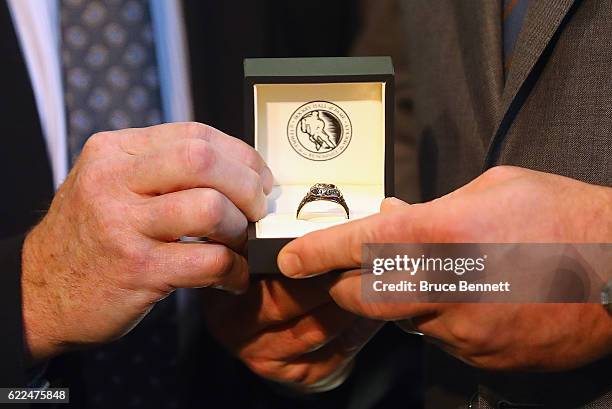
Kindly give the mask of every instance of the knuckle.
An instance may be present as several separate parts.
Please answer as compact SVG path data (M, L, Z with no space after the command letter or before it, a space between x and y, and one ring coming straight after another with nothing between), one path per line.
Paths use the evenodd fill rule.
M116 211L112 211L113 215L99 216L97 221L98 227L96 228L98 236L104 250L110 259L116 260L124 273L121 278L127 280L131 277L138 277L147 272L151 263L150 252L143 244L137 240L133 240L133 235L126 229L119 224L121 216Z
M495 371L505 371L510 370L525 369L522 364L517 361L517 357L516 355L509 357L498 354L473 354L462 358L470 365L480 369Z
M268 359L264 359L255 357L244 357L243 361L249 368L252 371L263 378L273 380L281 380L282 365L276 361Z
M125 172L125 164L120 160L111 158L106 160L95 160L83 162L81 165L75 168L75 180L74 184L76 197L82 199L87 205L105 205L108 201L108 195L119 190L124 182L119 175Z
M249 169L249 173L244 179L242 191L242 198L246 211L246 215L251 219L255 219L261 216L260 213L263 206L264 195L263 194L263 182L258 174L254 171Z
M495 335L490 333L482 327L471 325L465 322L462 321L450 324L448 329L452 339L454 339L456 344L464 346L464 349L471 351L486 351L490 349L491 337Z
M194 139L202 138L204 136L209 132L210 127L204 124L197 122L186 122L182 124L183 128L183 132L184 132L187 138Z
M256 170L260 169L262 164L262 160L259 155L255 150L250 147L247 146L246 153L244 156L244 164L250 168L254 170Z
M311 376L311 370L310 365L306 364L294 364L286 367L286 368L282 376L284 381L297 385L301 385L306 386L315 383L318 379Z
M228 248L224 246L218 246L211 256L209 265L211 273L216 281L221 280L232 270L234 265L235 261L232 251Z
M249 170L248 176L247 189L246 188L248 199L251 201L257 201L263 193L263 182L260 176L254 170Z
M285 321L286 317L282 310L277 303L273 302L265 306L265 312L266 320L272 323L281 323Z
M483 173L482 177L495 181L499 181L508 179L519 174L519 169L513 166L500 165L490 168Z
M81 167L78 172L75 191L80 198L93 205L101 203L93 199L101 193L100 188L101 184L107 179L107 174L106 169L102 163L98 162L91 162Z
M448 324L448 330L451 337L453 339L460 345L471 345L474 337L473 330L467 325L461 321L457 320Z
M320 323L316 322L309 327L307 331L298 333L294 331L294 327L290 329L292 334L296 339L300 339L306 346L307 350L305 352L313 350L322 346L326 344L328 340L328 334L324 327Z
M183 150L184 161L189 169L195 174L199 175L208 172L214 166L215 158L215 154L213 148L206 141L199 139L186 139Z
M275 291L274 284L267 281L263 281L264 286L264 296L263 309L265 317L265 320L274 323L281 323L287 320L287 315L286 308L283 308L282 296L279 292Z
M105 140L108 141L109 135L110 132L99 132L90 136L87 140L82 150L81 155L85 156L89 156L99 151L103 145Z
M227 201L222 194L215 190L210 189L203 192L202 205L202 216L210 230L211 234L216 232L223 221L227 205Z
M299 386L308 386L313 385L327 377L338 368L333 367L328 370L322 371L317 371L314 365L310 363L291 363L283 361L258 358L254 357L243 358L244 363L255 373L263 378L282 382Z
M124 262L129 272L142 274L147 272L150 260L148 252L138 246L134 246L133 244L126 243L128 244L121 246L121 257L124 261Z

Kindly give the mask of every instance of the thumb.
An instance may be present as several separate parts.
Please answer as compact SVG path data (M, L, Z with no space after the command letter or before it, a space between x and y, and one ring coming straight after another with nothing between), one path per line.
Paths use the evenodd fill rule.
M405 208L410 206L410 204L399 199L394 197L388 197L382 201L380 208L381 213L386 213L394 211L401 209L405 209Z

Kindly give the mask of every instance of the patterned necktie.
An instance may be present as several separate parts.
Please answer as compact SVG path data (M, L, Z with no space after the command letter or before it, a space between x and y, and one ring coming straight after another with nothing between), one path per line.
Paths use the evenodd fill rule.
M513 52L520 32L522 28L523 22L528 8L529 0L503 0L502 18L503 28L503 47L504 69L506 75L512 63Z
M62 57L66 107L68 122L68 145L72 164L90 134L100 131L154 125L162 122L162 110L152 25L147 0L111 0L105 1L83 0L61 0Z
M60 0L61 8L62 58L68 127L68 144L71 163L75 161L88 137L98 131L154 125L162 122L162 110L153 32L148 0ZM176 297L168 297L157 305L153 310L135 329L115 343L81 354L82 376L86 391L87 408L177 408L179 404L176 395L176 366L177 344Z

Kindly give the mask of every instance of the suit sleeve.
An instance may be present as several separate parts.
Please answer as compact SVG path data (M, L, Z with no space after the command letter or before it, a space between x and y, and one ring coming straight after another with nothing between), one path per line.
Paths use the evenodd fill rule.
M23 246L24 236L0 240L0 323L2 327L0 331L0 387L15 387L24 386L25 379L24 368L24 342L21 297L21 251Z

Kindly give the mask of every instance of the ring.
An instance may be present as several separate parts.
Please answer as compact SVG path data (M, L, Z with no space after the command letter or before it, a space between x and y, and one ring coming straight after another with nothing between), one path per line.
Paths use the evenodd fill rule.
M349 219L350 212L345 200L341 192L334 184L316 183L309 190L298 206L295 218L300 219L300 213L303 207L308 203L319 201L326 201L335 203L339 205L344 209L347 219Z

